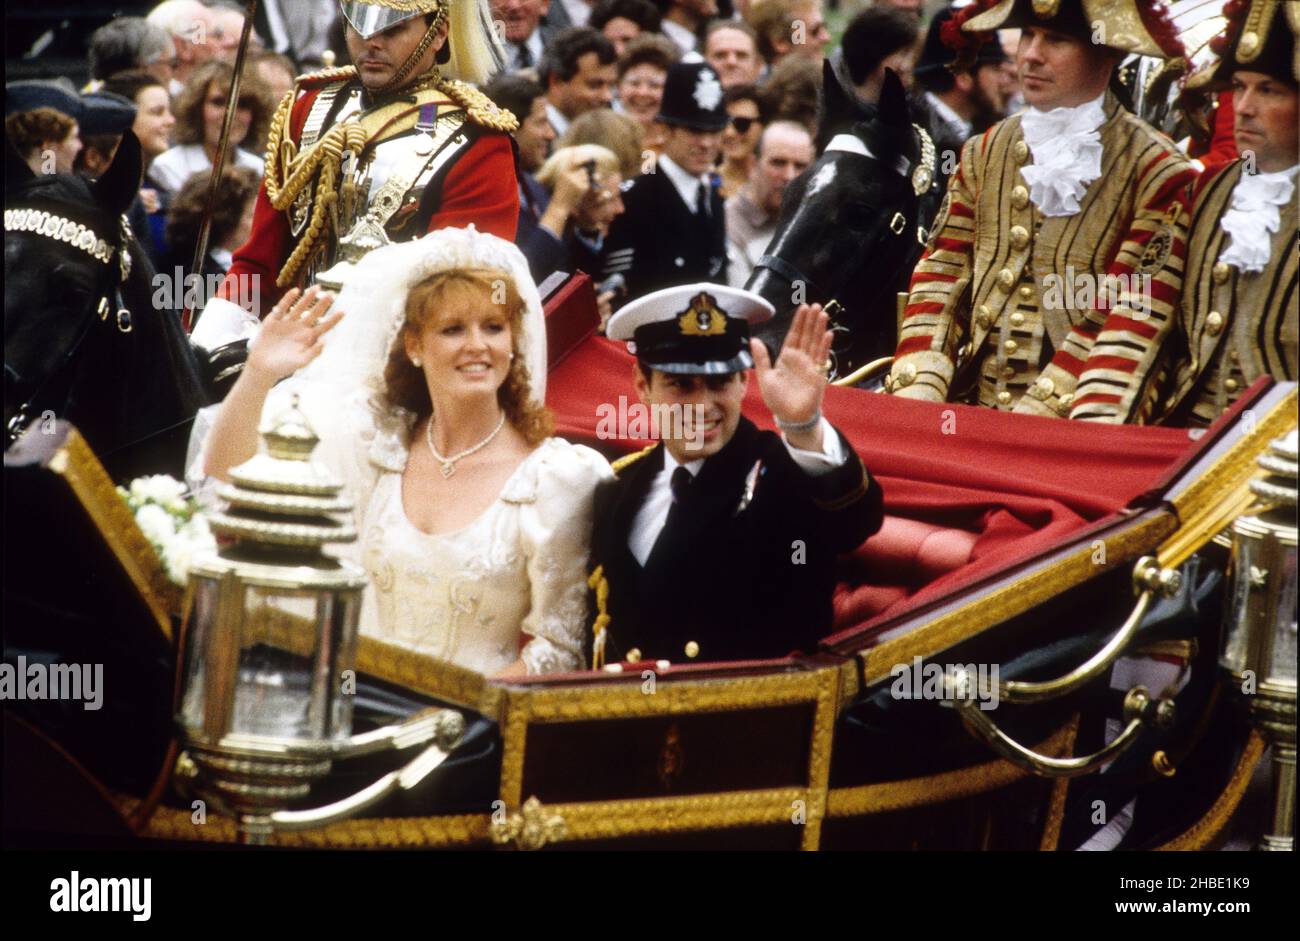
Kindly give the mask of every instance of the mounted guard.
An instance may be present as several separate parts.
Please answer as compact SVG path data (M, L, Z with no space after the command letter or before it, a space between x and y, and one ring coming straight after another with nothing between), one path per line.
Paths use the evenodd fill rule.
M259 191L250 239L238 251L220 292L208 302L193 333L194 342L210 349L251 336L263 316L290 287L303 287L339 261L351 261L380 244L410 240L440 227L468 225L513 241L518 211L512 140L516 121L469 84L482 82L499 67L500 53L491 27L486 0L344 0L340 4L353 65L304 75L278 106L269 136L265 178Z

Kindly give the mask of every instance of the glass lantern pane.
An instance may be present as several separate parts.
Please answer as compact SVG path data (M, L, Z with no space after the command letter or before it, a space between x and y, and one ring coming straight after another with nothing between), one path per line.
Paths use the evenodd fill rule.
M205 691L206 673L204 666L206 651L216 628L217 602L220 584L217 579L195 576L193 580L193 591L186 629L187 635L187 654L181 711L181 719L185 727L196 730L203 727L206 701Z
M1232 577L1232 596L1224 614L1224 642L1220 663L1222 667L1236 674L1240 674L1246 669L1249 652L1250 622L1250 598L1251 590L1250 571L1254 561L1256 540L1247 534L1238 531L1235 536Z
M1297 672L1297 546L1282 544L1279 548L1283 557L1282 570L1273 633L1273 647L1271 667L1271 678L1286 680L1296 683Z
M245 592L244 633L241 639L231 732L303 740L318 738L319 732L310 716L312 693L312 658L316 637L315 594L249 586Z

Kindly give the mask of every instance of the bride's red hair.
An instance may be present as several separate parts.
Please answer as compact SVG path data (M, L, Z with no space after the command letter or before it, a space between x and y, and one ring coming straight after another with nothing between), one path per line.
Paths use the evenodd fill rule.
M433 410L423 371L410 363L403 340L408 331L419 331L437 319L440 309L457 309L486 300L503 305L510 325L514 357L505 381L498 390L498 400L508 420L533 447L553 433L553 419L548 409L534 402L529 395L530 377L521 343L525 305L508 273L489 269L460 269L436 273L413 286L407 298L404 324L390 352L384 375L387 402L391 406L404 408L423 418Z

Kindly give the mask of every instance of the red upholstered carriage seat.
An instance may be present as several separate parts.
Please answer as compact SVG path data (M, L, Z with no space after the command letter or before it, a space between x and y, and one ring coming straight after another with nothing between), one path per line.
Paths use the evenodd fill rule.
M978 538L977 533L887 514L879 532L841 563L839 581L833 601L835 614L834 629L838 631L881 614L940 576L959 569L970 561Z

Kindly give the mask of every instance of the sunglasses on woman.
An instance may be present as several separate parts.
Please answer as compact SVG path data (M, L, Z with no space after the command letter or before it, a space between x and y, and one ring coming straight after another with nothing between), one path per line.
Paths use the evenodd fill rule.
M729 119L731 126L741 135L747 134L750 129L758 120L757 118L741 116L731 116Z

